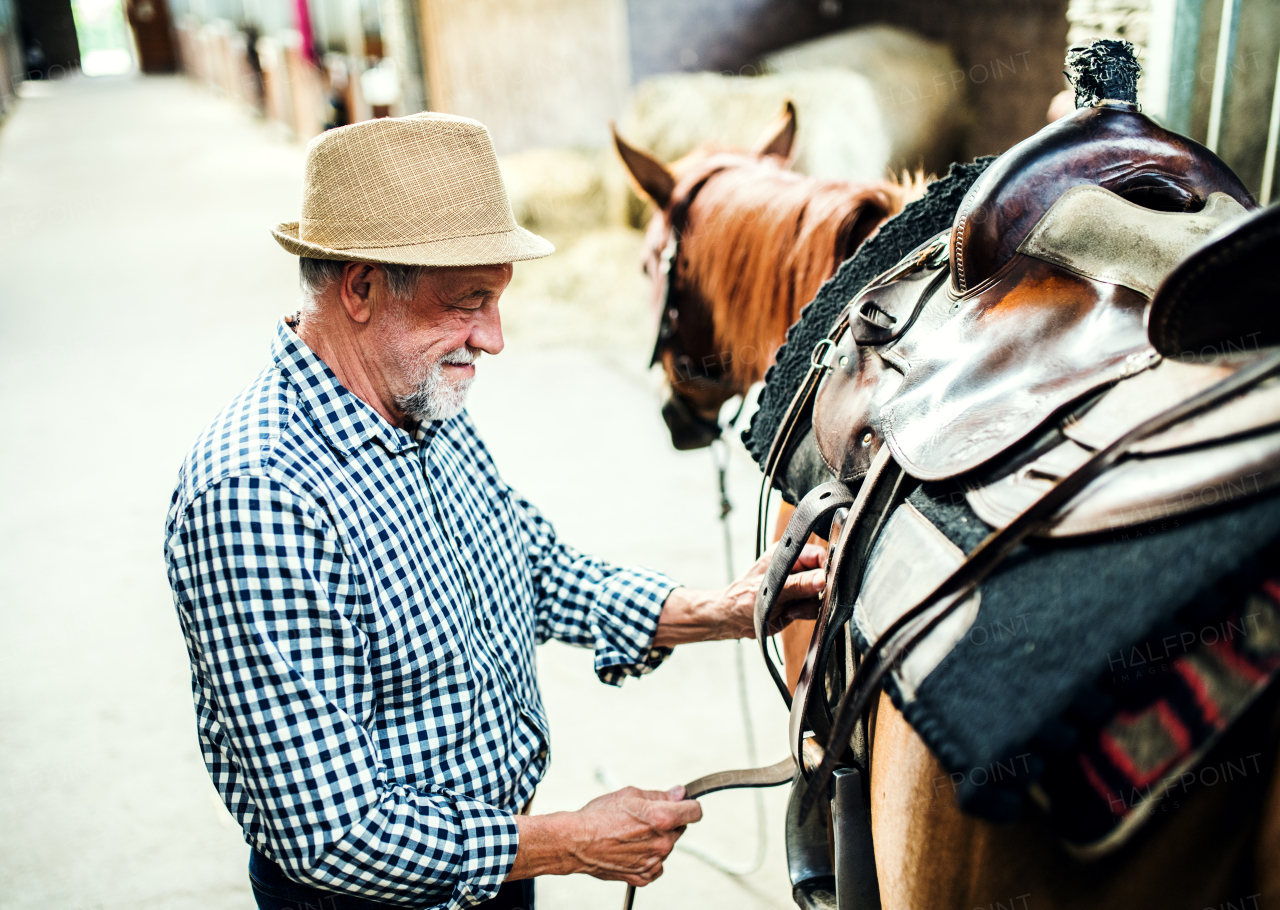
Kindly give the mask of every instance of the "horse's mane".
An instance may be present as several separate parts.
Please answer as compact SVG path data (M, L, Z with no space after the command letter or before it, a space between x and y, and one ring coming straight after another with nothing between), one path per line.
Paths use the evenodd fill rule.
M711 151L685 158L677 167L678 183L672 198L682 199L701 182L690 207L680 267L688 284L698 287L710 304L718 351L732 353L731 374L746 387L761 379L800 311L844 259L888 217L900 211L912 187L888 181L856 182L806 177L784 170L777 158Z

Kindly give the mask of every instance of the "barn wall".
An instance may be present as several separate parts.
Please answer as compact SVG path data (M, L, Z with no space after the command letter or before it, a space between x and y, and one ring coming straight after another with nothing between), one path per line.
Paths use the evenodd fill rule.
M968 155L998 153L1044 126L1051 97L1064 87L1062 73L1067 37L1067 0L858 0L636 0L629 0L627 8L633 79L668 71L706 69L749 73L761 54L799 41L857 25L884 21L948 43L964 69L937 76L946 80L965 80L978 115L965 149Z
M541 146L600 147L607 141L607 121L620 113L629 84L624 0L418 0L423 36L423 61L431 109L473 117L488 125L500 154Z
M627 12L633 81L665 72L705 70L755 75L755 64L765 54L780 47L830 33L854 23L850 15L842 11L839 3L822 3L817 0L628 0Z

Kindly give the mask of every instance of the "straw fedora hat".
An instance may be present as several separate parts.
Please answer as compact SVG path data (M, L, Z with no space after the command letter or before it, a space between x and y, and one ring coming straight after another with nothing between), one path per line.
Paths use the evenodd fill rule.
M406 117L371 120L325 132L308 143L301 220L278 224L271 233L288 252L304 257L429 266L462 266L506 263L543 257L555 250L550 242L516 225L487 128L468 118L428 112Z

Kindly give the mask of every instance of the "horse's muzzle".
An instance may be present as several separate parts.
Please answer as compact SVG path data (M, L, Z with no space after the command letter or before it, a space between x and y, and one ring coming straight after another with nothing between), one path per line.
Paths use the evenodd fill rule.
M669 430L673 446L678 450L683 451L707 447L722 434L718 423L700 416L682 396L674 394L662 405L662 416Z

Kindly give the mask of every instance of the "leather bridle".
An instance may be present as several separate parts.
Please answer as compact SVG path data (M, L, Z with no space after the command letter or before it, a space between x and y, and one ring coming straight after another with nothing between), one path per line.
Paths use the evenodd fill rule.
M668 218L670 234L659 258L659 275L662 282L661 307L655 341L649 367L661 363L664 353L671 353L676 374L681 380L728 386L723 367L718 358L712 368L704 362L698 364L688 354L681 332L680 303L675 291L682 235L687 223L690 208L697 195L710 179L726 169L722 167L710 171L699 179L672 209ZM721 428L717 420L702 417L689 399L675 388L673 382L672 403L680 412L681 417L713 439L721 436ZM731 388L729 397L738 392L737 388Z

